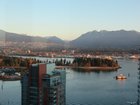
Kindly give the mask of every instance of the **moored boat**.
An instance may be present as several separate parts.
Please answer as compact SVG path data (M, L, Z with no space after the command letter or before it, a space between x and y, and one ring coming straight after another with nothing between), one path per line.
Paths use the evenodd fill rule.
M7 80L7 81L20 80L21 78L22 77L15 75L4 75L2 76L1 74L0 79L1 80Z

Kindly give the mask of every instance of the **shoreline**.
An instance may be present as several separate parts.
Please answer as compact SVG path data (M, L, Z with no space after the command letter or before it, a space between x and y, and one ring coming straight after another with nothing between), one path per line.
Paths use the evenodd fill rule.
M56 66L56 69L62 69L67 68L80 69L84 69L88 70L86 69L93 70L116 70L120 68L120 66L116 67L80 67L76 66L78 67L74 66Z

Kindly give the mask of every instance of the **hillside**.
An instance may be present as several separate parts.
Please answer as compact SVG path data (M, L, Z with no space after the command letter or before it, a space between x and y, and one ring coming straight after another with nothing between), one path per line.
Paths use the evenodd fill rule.
M140 33L135 31L127 31L123 30L115 31L107 31L103 30L105 31L94 31L88 32L84 34L83 34L78 38L72 41L70 41L69 48L74 48L91 49L98 49L96 50L105 49L134 49L138 47L137 45L140 45ZM47 37L31 36L23 34L20 34L8 32L1 30L0 31L0 41L13 42L17 42L19 43L24 42L28 43L32 42L36 42L47 43L48 48L49 47L54 47L55 49L55 45L56 46L62 47L67 44L66 43L65 41L55 36Z
M50 42L62 44L65 42L63 40L55 36L49 36L51 37L46 37L48 43L49 42L52 43Z
M110 48L114 49L118 48L116 49L130 49L134 48L138 45L140 45L140 33L135 31L130 31L121 30L117 31L94 31L86 33L82 35L78 38L72 41L71 42L71 46L74 47L90 49L110 49Z
M55 36L47 38L45 37L34 36L30 36L25 34L20 34L8 32L1 30L0 31L0 41L4 40L4 41L19 42L40 42L55 43L59 43L59 44L64 42L64 41L60 39Z

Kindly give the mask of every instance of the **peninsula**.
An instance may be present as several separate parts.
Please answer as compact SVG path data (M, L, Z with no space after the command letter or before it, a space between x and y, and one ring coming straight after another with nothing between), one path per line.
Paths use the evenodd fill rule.
M56 61L55 64L56 64L56 68L74 68L89 69L104 70L117 70L119 67L120 69L120 67L117 60L115 60L111 58L88 58L80 57L78 58L74 58L73 62L67 61L65 60L67 59L61 59L60 61Z
M62 58L58 60L57 57L54 61L53 59L53 63L57 64L56 65L56 68L60 68L58 69L65 68L76 68L87 69L104 70L116 70L120 67L117 60L114 59L110 57L94 57L90 58L84 57L78 57L74 58L74 59L70 61L66 59L62 59ZM40 61L32 58L28 58L14 57L0 56L0 68L16 68L14 69L18 72L23 72L23 73L27 71L31 64L40 63L44 61Z

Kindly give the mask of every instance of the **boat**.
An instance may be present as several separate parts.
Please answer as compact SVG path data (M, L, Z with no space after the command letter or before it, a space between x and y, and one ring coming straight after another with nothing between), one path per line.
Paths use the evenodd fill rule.
M130 59L138 59L140 57L136 55L133 55L128 58Z
M125 75L121 74L120 74L116 76L116 79L121 79L119 80L127 79Z
M20 80L21 78L21 76L17 73L16 73L13 75L8 75L4 73L0 73L0 80L4 80L11 81L9 80L13 81L16 80Z
M13 68L0 68L0 80L9 81L20 80L21 78L21 77L20 73L16 72L17 71Z
M12 76L8 75L3 75L5 76L0 75L0 80L11 81L20 80L21 78L20 76L14 75L10 75Z

